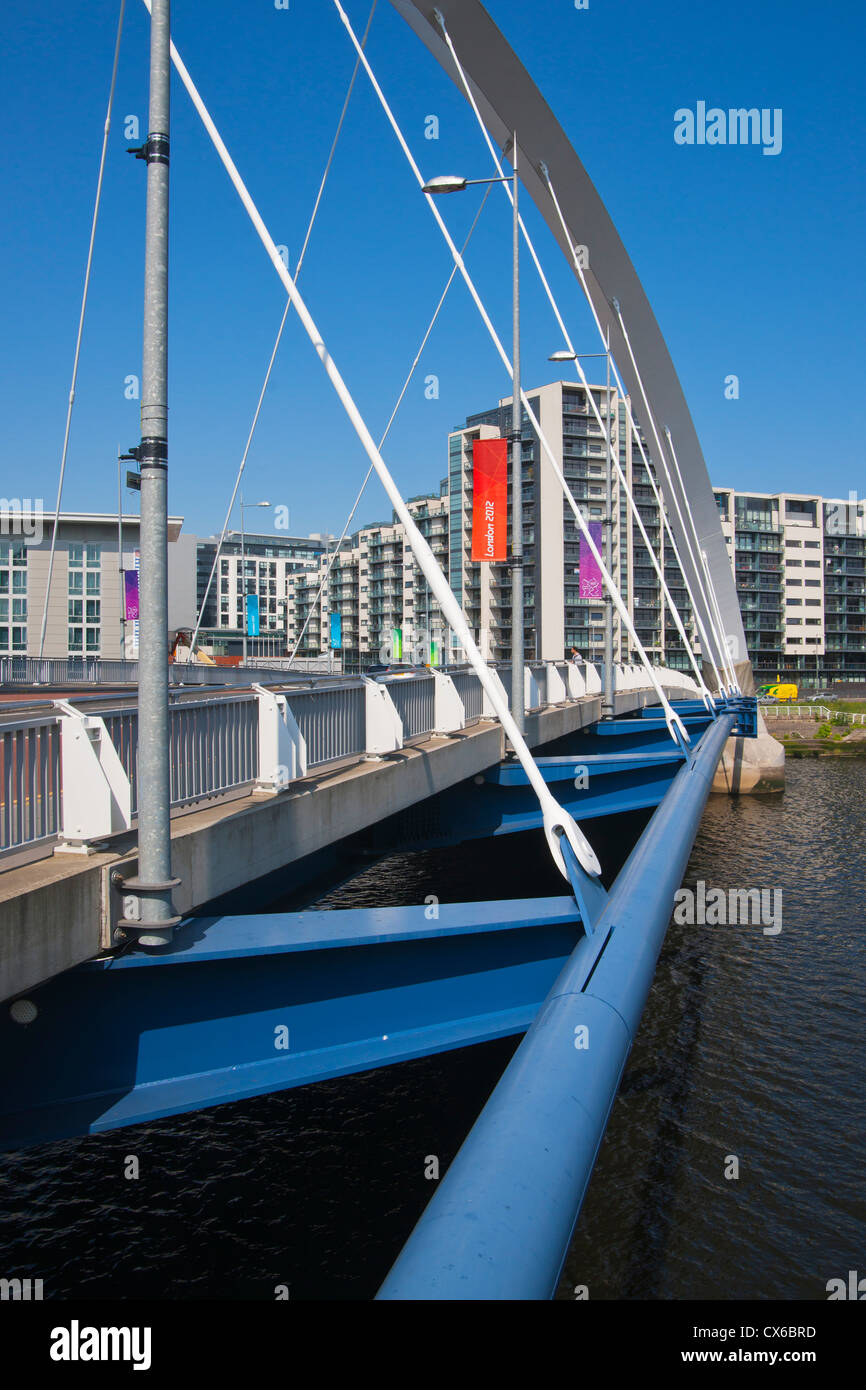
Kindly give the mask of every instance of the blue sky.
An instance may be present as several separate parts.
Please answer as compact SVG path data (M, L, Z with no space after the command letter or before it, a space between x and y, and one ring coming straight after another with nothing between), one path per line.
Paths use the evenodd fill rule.
M605 200L653 305L685 390L714 483L765 491L866 492L860 411L864 312L864 128L859 114L866 21L856 0L821 6L801 0L743 0L695 5L693 0L594 0L581 12L569 0L488 0L488 8L544 93ZM3 231L2 496L41 496L53 506L117 15L115 0L94 0L86 6L6 6L2 96L7 146ZM173 90L170 366L170 507L199 535L219 530L284 304L284 293L178 82ZM361 72L299 286L375 436L382 430L451 268L450 256ZM286 12L267 0L173 0L173 36L277 242L286 244L294 267L355 59L330 0L292 0ZM124 117L137 114L146 132L148 20L141 0L129 0L63 506L110 511L116 504L116 451L139 438L138 402L124 399L124 379L140 372L145 166L125 153ZM302 330L290 316L246 472L245 497L289 506L292 531L340 530L368 465ZM384 452L405 496L435 488L447 469L447 429L508 393L508 381L460 280L456 280ZM466 104L386 0L379 0L368 52L424 174L488 175L489 159ZM673 138L676 109L710 105L783 109L783 151L769 158L757 147L678 146ZM466 258L504 340L510 335L510 214L504 194L494 188ZM577 344L588 352L598 348L576 281L527 199L523 209ZM560 344L557 328L527 263L523 299L523 367L529 385L552 378L546 356ZM477 190L439 203L459 244L477 208ZM360 523L391 515L375 479L357 515ZM362 31L370 0L347 0L348 13ZM425 116L439 117L439 141L424 140ZM739 376L740 399L725 399L725 377ZM425 398L424 380L439 377L439 399Z

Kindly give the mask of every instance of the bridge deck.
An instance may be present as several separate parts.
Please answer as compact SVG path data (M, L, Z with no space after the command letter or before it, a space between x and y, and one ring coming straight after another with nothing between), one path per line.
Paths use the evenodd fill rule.
M277 876L289 866L319 874L337 862L336 847L343 839L496 766L504 757L508 746L498 721L480 720L459 733L428 738L379 759L321 767L277 796L257 793L188 814L172 823L173 870L182 881L174 897L179 912L185 915L255 882L266 895L268 876ZM101 852L88 855L61 854L0 873L0 999L17 995L113 945L113 932L124 911L121 893L112 882L113 873L133 874L136 864L134 832L117 836ZM601 715L601 697L592 696L528 714L526 724L529 746L538 748L596 723ZM615 696L617 713L640 711L648 702L651 691L625 691Z

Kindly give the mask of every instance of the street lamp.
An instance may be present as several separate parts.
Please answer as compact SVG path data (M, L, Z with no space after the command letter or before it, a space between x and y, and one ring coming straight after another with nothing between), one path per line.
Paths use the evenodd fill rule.
M613 520L612 493L612 440L610 378L611 373L609 339L608 333L606 352L579 354L569 349L561 349L550 355L549 361L558 363L571 361L576 363L579 358L605 358L607 366L606 404L606 500L604 524L605 532L604 559L608 573L612 574L612 542ZM614 713L613 686L613 601L610 590L605 588L604 688L602 712L605 717L612 717Z
M469 179L454 175L438 176L422 186L423 193L436 195L460 192L473 185L504 183L512 183L513 229L513 389L511 444L512 448L511 472L512 476L512 535L511 558L512 586L512 679L511 712L518 730L524 733L524 603L522 515L522 413L520 373L519 260L520 225L518 203L518 146L515 132L511 154L513 170L511 177L505 176L480 179Z
M244 503L242 493L240 499L241 525L241 559L243 610L242 614L243 630L243 645L242 664L246 666L247 658L247 631L248 627L247 604L247 583L245 569L245 545L244 510L249 509L267 507L271 505L269 501L263 501L255 503Z

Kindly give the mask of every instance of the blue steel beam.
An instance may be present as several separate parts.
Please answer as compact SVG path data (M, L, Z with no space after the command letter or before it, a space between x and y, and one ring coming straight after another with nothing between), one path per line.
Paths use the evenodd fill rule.
M520 764L508 762L494 766L481 775L370 828L363 838L366 847L384 852L399 848L423 849L536 829L542 824L538 801ZM654 808L661 802L684 759L682 751L672 743L665 728L664 739L657 741L655 731L650 732L651 747L623 751L608 742L606 752L572 754L535 759L545 782L554 787L558 802L579 821Z
M141 951L78 966L31 993L37 1012L32 1023L18 1024L5 1009L0 1017L0 1148L6 1149L133 1124L524 1032L583 930L573 897L418 907L192 919L179 929L171 946L156 956Z
M391 1300L516 1300L549 1298L553 1295L651 983L659 953L718 760L736 717L725 713L705 734L690 765L682 767L612 888L591 937L582 939L554 986L383 1285L378 1297Z

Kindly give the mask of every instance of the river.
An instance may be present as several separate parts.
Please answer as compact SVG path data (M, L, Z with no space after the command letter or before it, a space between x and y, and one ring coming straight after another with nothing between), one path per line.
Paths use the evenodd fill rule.
M859 761L815 759L791 762L781 797L710 798L688 866L687 886L781 890L781 927L672 925L556 1297L569 1300L584 1288L591 1299L823 1299L828 1279L866 1270L866 1086L866 779ZM280 1285L295 1299L370 1299L432 1192L424 1160L435 1153L444 1171L517 1044L506 1041L111 1133L0 1157L0 1232L5 1276L43 1278L45 1298L273 1299ZM496 883L503 897L563 891L537 834L469 844L455 851L390 856L319 901L321 907L478 898L480 884ZM603 859L612 868L640 821L604 830ZM138 1158L138 1178L125 1178L129 1156Z

